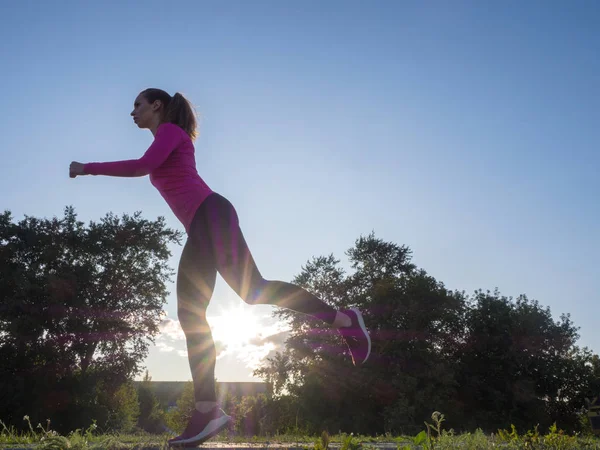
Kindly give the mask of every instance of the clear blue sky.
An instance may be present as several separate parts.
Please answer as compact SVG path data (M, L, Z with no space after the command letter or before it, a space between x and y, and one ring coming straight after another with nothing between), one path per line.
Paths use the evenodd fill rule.
M555 317L568 312L580 328L581 344L600 352L598 279L600 275L598 115L600 107L600 2L579 0L574 2L546 1L479 2L475 1L331 1L49 2L25 1L0 3L1 164L0 187L1 208L11 210L15 218L62 216L64 206L72 204L83 221L98 220L109 211L119 214L140 211L150 219L163 215L172 228L183 229L147 178L68 177L69 162L107 161L140 157L152 140L150 132L138 130L129 117L135 95L148 86L186 94L201 114L201 135L195 146L199 171L208 184L236 204L247 240L266 278L291 280L310 257L332 253L346 262L344 253L360 235L374 231L377 237L413 248L414 262L453 290L498 289L509 297L524 293L550 307ZM166 331L146 362L155 380L188 380L190 376L176 322L176 299L171 285ZM241 342L236 350L232 343L221 345L217 376L222 381L246 380L260 356L275 348ZM270 307L244 307L220 278L209 312L221 337L229 333L221 315L235 307L238 314L252 314L261 325L274 326ZM182 247L173 246L172 267L176 266Z

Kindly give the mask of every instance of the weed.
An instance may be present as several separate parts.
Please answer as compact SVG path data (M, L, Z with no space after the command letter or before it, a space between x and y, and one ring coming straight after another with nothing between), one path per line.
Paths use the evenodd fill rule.
M362 448L362 444L355 438L354 438L353 434L351 434L347 436L342 440L342 444L340 450L361 450Z
M329 448L330 441L330 437L327 431L323 431L320 438L316 440L314 446L314 450L328 450Z
M435 441L440 438L442 434L441 425L445 420L444 415L438 411L433 411L431 418L434 424L425 423L427 431L427 439L428 449L435 450ZM437 436L432 436L432 430L436 432Z

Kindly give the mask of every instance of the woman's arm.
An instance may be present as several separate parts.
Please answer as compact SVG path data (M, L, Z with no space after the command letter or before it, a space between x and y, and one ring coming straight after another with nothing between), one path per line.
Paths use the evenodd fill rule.
M72 161L70 169L70 176L74 177L78 175L100 175L124 177L138 177L147 175L162 164L176 147L179 145L182 137L181 131L177 125L167 123L161 125L157 131L154 141L142 157L138 159L99 163L98 162L83 164Z

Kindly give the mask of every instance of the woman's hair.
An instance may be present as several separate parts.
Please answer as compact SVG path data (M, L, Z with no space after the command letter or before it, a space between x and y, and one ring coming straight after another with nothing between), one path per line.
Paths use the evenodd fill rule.
M141 92L148 102L152 103L157 100L161 101L164 107L161 123L172 123L177 125L183 129L188 135L193 142L197 136L197 123L196 114L190 102L180 93L175 93L172 97L166 92L160 89L154 88L148 88Z

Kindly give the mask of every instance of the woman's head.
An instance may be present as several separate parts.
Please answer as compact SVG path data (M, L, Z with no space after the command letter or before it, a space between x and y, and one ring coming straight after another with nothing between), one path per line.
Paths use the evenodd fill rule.
M139 128L149 128L156 127L163 123L172 123L179 126L194 140L197 135L197 124L196 115L189 101L179 93L171 96L166 92L160 89L152 88L148 88L141 92L137 97L134 103L134 108L131 114Z

